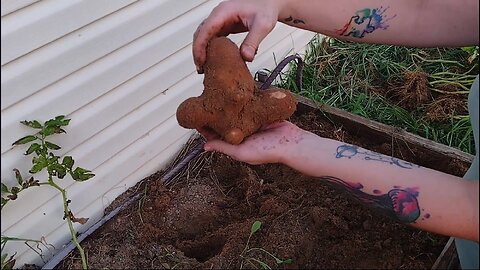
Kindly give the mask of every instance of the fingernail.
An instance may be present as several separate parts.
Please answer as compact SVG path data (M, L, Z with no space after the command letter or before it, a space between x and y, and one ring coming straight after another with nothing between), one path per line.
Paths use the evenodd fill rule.
M245 46L243 51L244 53L245 58L247 58L249 60L253 60L253 59L255 55L255 51L252 47L246 46Z

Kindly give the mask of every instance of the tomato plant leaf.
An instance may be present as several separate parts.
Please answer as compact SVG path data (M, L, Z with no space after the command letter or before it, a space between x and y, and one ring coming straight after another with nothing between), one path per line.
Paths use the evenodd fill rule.
M80 167L77 167L76 169L70 172L70 173L72 177L75 181L85 181L95 176L95 174L91 173L91 171L85 169Z
M34 164L33 165L29 172L33 174L36 173L40 172L42 170L46 167L47 167L48 163L45 157L41 156L34 160Z
M46 126L41 132L40 130L40 134L46 137L51 135L55 133L56 129L56 127Z
M29 136L26 136L22 138L21 138L13 143L12 145L20 145L25 144L29 142L33 141L37 139L38 138L32 135L27 135Z
M36 120L31 121L23 120L25 121L21 121L20 123L32 128L38 129L42 129L43 127L41 123Z
M1 183L1 192L4 193L10 193L10 192L7 186L3 183Z
M66 175L66 170L64 166L60 164L57 164L56 169L57 173L57 177L61 179L63 179Z
M67 132L63 129L61 128L56 128L54 133L58 134L65 133Z
M53 150L57 150L61 149L61 147L51 142L47 141L45 141L45 143L46 147Z
M8 202L10 200L3 197L1 197L1 205L2 209Z
M70 156L66 156L63 158L62 165L63 165L70 170L72 169L74 162L73 158Z
M15 168L13 170L15 174L16 179L19 185L22 185L23 181L23 179L19 170Z
M39 149L40 151L41 145L37 143L34 143L30 145L30 146L25 153L25 155L28 155L34 152L37 152Z
M72 220L72 222L74 222L82 224L82 225L87 223L89 219L90 218L82 218L84 217L79 218L73 217Z

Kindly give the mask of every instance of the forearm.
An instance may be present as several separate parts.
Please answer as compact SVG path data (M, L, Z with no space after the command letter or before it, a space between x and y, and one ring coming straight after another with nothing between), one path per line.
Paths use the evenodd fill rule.
M350 1L342 0L278 0L280 12L278 21L297 27L324 34L333 37L360 42L390 44L421 47L462 46L479 44L479 27L478 18L479 0L432 0L410 1L354 0Z
M308 175L319 177L321 181L326 181L342 188L367 205L381 210L384 214L388 215L400 221L422 229L441 234L455 236L467 239L478 241L478 181L466 181L460 178L425 168L387 156L382 155L336 141L322 138L310 133L306 132L291 151L291 155L286 156L281 162Z

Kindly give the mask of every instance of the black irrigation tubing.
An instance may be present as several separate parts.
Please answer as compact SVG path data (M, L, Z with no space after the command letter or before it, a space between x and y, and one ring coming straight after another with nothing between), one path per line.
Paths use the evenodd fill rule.
M302 80L303 62L302 58L298 55L290 55L281 61L277 66L271 73L270 75L263 83L260 87L261 90L265 90L265 89L269 88L272 83L288 63L296 59L297 63L296 83L299 91L302 89Z
M267 89L288 63L294 60L297 60L297 66L296 83L299 90L302 89L302 78L303 62L300 56L296 55L291 55L282 60L265 80L260 87L261 91ZM163 175L161 179L164 184L168 184L172 178L176 175L194 158L204 151L205 140L200 139L185 156L185 157ZM142 193L140 193L135 195L113 210L84 232L77 237L79 243L94 232L100 227L130 205L136 201L141 197ZM59 252L42 267L42 269L52 269L58 265L72 250L76 248L75 243L71 242Z

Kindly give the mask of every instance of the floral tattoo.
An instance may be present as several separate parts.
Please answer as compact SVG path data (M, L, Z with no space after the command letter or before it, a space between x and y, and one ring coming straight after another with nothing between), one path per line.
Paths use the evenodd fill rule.
M379 8L373 8L375 9L366 8L362 10L357 11L350 19L342 28L335 31L338 34L342 36L349 36L357 38L363 38L367 33L371 33L378 29L386 30L389 26L388 21L396 17L396 14L391 17L387 17L386 12L388 8L381 7Z
M373 194L369 194L363 191L363 185L359 183L355 183L347 182L335 177L329 176L324 176L319 178L337 186L342 187L360 201L370 207L381 210L384 214L401 222L408 223L414 223L420 216L421 209L420 209L417 198L419 195L418 187L406 188L402 188L399 186L395 186L386 193L382 194L382 191L378 190L373 190ZM422 220L430 218L430 214L426 213L423 217Z

